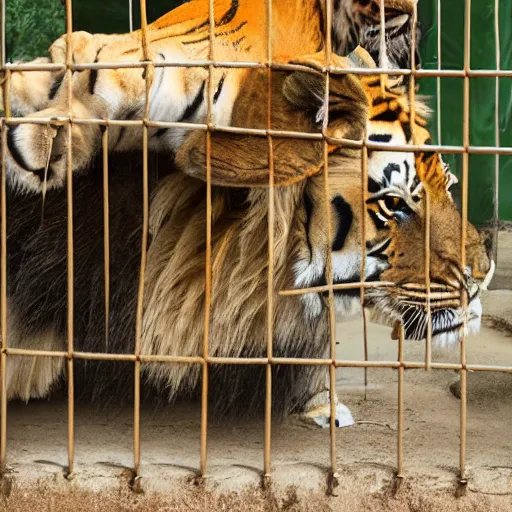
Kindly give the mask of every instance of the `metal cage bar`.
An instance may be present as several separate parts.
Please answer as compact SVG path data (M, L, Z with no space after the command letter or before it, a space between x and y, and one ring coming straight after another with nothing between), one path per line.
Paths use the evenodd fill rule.
M272 407L272 365L271 361L273 356L274 298L274 241L275 219L274 168L274 145L272 136L269 132L272 128L272 79L273 35L273 9L272 0L267 0L267 85L267 129L269 176L268 215L267 225L268 235L268 256L267 289L266 334L266 349L268 362L266 365L265 386L264 446L264 454L263 483L264 487L269 487L271 480L271 467Z
M463 93L463 144L465 151L462 156L462 217L460 259L462 270L466 265L466 252L468 205L469 168L470 122L470 77L465 75ZM460 400L460 469L459 482L461 491L467 486L466 472L466 450L467 428L467 372L465 368L466 362L466 320L464 316L462 335L460 346L460 359L461 363L460 378L461 395ZM465 0L464 33L464 70L470 70L471 16L471 0ZM463 290L461 300L462 308L467 307L468 301L467 291Z
M67 359L68 407L68 462L67 477L72 479L74 472L74 369L73 361L74 339L74 252L73 229L73 194L72 171L72 123L73 113L72 108L73 94L72 87L67 87L68 121L66 125L67 133L67 157L66 178L67 200L67 289L68 297L67 340L68 350ZM73 60L72 40L71 35L73 31L72 20L72 0L65 0L66 14L66 78L69 85L72 80L72 71L69 67Z
M205 303L204 326L202 378L201 403L200 455L200 476L204 478L207 470L208 391L209 379L208 367L209 345L211 302L211 294L212 264L211 260L212 250L212 225L211 164L211 132L213 101L213 63L208 66L208 91L207 114L206 149L206 245L205 268ZM214 31L215 25L215 17L213 0L209 0L209 60L215 61L214 47L215 37Z
M495 156L494 196L493 213L493 227L492 250L492 257L497 264L498 252L499 209L500 169L500 156L496 153ZM501 70L501 52L499 18L499 0L495 0L494 7L494 26L495 34L496 70ZM495 145L500 147L500 78L495 76L495 117L494 121L495 125Z
M110 307L110 233L109 210L109 179L108 156L109 134L109 130L108 125L103 128L102 138L103 168L103 207L104 229L104 282L105 304L105 349L108 353L109 341L109 329Z
M437 0L436 6L437 28L437 70L441 72L442 66L442 14L441 10L442 4L442 0ZM442 142L442 132L441 91L441 76L436 76L436 108L437 130L437 141L440 145Z
M362 315L363 337L363 342L364 360L368 361L369 357L367 319L366 309L363 307L365 295L366 260L366 252L364 249L366 246L366 206L367 194L368 172L368 149L366 145L366 130L363 141L363 145L361 153L361 167L362 171L361 180L361 256L360 277L361 281L360 294L360 299ZM364 398L367 399L368 385L368 367L364 368Z
M363 148L363 140L326 137L320 133L299 132L284 130L271 130L212 125L208 126L203 123L188 123L134 120L111 120L87 118L73 118L73 124L80 125L88 125L130 127L141 126L145 125L153 128L180 128L216 131L226 133L252 135L266 138L270 135L274 138L290 138L302 140L314 140L321 141L325 139L330 144L335 144L349 148ZM465 146L425 145L388 144L370 141L364 143L369 150L376 151L393 151L411 153L425 151L433 151L442 154L462 154L497 155L508 156L512 155L512 147L474 146L463 147ZM34 118L18 117L6 117L4 121L7 126L25 124L49 124L66 123L69 117L51 117Z
M404 415L403 390L404 384L404 378L405 364L403 360L404 330L403 324L397 321L398 325L396 323L394 328L398 327L398 379L397 389L398 393L397 402L397 471L396 475L397 481L397 486L401 485L401 482L404 478L403 449L403 440L404 424L405 420ZM425 364L425 370L427 367L425 362Z
M461 265L465 268L467 231L469 154L494 154L496 159L495 224L497 220L497 200L499 173L499 155L512 155L512 148L499 146L499 78L512 76L512 70L501 70L498 26L499 6L495 0L496 70L472 70L470 66L471 0L465 0L464 39L464 68L460 70L441 70L441 0L438 0L438 65L436 70L415 70L415 37L411 38L411 69L393 70L396 75L408 76L412 129L415 121L415 84L419 77L438 77L438 145L419 145L413 136L413 145L391 145L364 140L329 139L322 133L305 133L272 129L272 71L312 71L304 66L272 62L272 0L267 0L267 35L268 53L266 62L222 62L215 59L215 17L213 0L209 0L209 58L192 62L174 62L154 63L151 59L147 31L146 0L140 0L143 62L74 64L72 58L72 0L66 0L66 32L68 36L65 65L5 64L5 1L1 0L1 68L6 72L3 84L5 116L2 120L2 151L0 248L0 318L1 322L0 383L0 472L6 472L7 411L6 366L8 357L49 357L66 359L68 375L68 478L74 474L74 399L73 360L133 361L135 378L134 401L134 482L141 476L140 423L141 363L176 364L196 364L202 367L200 466L201 478L207 475L208 401L208 370L210 364L265 365L266 371L263 479L269 483L271 471L272 365L315 365L328 367L330 387L330 446L331 490L337 483L337 468L335 414L336 369L349 367L365 369L365 397L368 368L388 368L398 370L397 423L397 478L404 479L403 443L404 427L403 389L406 369L459 370L461 381L460 424L460 485L466 485L467 388L466 377L468 371L486 371L512 373L512 366L467 364L465 338L463 334L460 350L460 363L439 363L431 361L432 319L430 309L430 202L427 194L425 236L425 281L427 289L428 328L424 361L404 361L404 326L398 325L398 355L396 361L368 361L367 319L363 309L364 361L337 359L334 291L359 288L362 304L366 288L394 286L391 282L365 282L366 255L362 250L360 283L333 284L332 252L327 259L327 285L279 291L280 296L287 297L316 292L328 292L330 345L328 358L273 357L274 278L274 145L277 138L291 138L324 141L324 193L329 194L328 144L337 144L362 150L362 211L361 241L364 249L366 233L365 217L366 187L368 176L368 150L414 152L425 150L462 154L463 172L461 247ZM143 222L135 347L133 354L98 353L75 351L73 340L74 305L73 300L73 227L72 128L76 123L102 126L104 211L105 313L105 338L108 351L110 280L108 170L109 129L115 126L141 126L143 133ZM67 349L59 351L32 350L8 347L7 314L6 134L8 127L28 123L48 124L63 122L67 128L68 152L67 156L68 330ZM193 128L205 131L207 191L204 336L202 356L166 356L141 353L144 287L149 223L148 128ZM266 357L244 358L211 356L209 350L212 280L212 225L211 136L215 131L236 134L249 134L267 138L269 159L268 248ZM11 73L16 71L63 70L70 84L73 71L92 69L124 69L145 68L145 105L143 119L138 121L75 118L72 109L72 88L68 86L68 115L60 118L12 118L9 105L9 89ZM253 129L215 125L212 115L214 69L221 68L266 69L268 78L267 129ZM207 123L156 122L149 119L150 91L154 70L158 67L207 67L209 72ZM494 77L496 81L495 147L470 146L470 77ZM458 77L464 81L463 146L441 146L440 81L441 77ZM331 75L350 73L358 75L387 75L385 51L384 5L381 1L382 53L381 67L375 69L339 68L331 64L331 31L333 12L332 0L326 0L326 26L325 65L322 71L325 77L324 100L328 101ZM328 247L332 238L332 214L327 200ZM416 32L418 10L414 7L412 34ZM328 124L328 112L324 119L324 134ZM133 24L130 0L130 27Z
M145 83L145 97L142 132L143 154L142 184L143 218L139 283L137 298L136 331L134 355L135 355L134 372L134 473L133 485L137 485L141 475L140 422L141 363L140 357L140 346L142 334L145 272L146 268L149 225L149 196L148 173L148 128L144 121L148 120L150 103L149 93L153 76L153 67L148 45L147 30L146 0L140 0L141 30L141 42L145 67L144 79Z
M7 134L5 119L2 119L1 126L1 156L0 213L1 217L0 222L0 307L1 332L0 377L0 476L4 475L7 469L7 381L6 377L8 336L7 325L7 250L6 191L6 156ZM6 13L5 0L0 0L0 33L0 57L2 69L6 63L5 32L5 19ZM4 81L1 85L3 92L3 107L5 115L10 115L9 92L10 78L11 72L6 69Z

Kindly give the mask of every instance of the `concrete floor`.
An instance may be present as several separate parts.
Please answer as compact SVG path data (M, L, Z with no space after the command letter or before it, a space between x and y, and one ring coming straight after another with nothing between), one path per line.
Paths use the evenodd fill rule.
M500 231L498 238L498 259L496 267L496 272L489 288L492 290L508 289L508 290L512 289L512 230Z

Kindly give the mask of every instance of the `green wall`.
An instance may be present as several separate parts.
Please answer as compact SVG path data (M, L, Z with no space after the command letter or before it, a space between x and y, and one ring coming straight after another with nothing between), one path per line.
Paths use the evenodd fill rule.
M122 33L129 30L129 4L128 0L73 0L73 24L75 30L85 30L91 32L116 33ZM183 2L179 0L146 0L146 6L148 22L151 22ZM135 29L140 27L140 0L133 0L133 21Z
M496 146L494 125L495 105L495 78L470 78L470 144L477 146ZM469 173L469 217L475 224L482 224L492 219L493 211L495 156L471 155ZM472 69L495 69L496 63L494 28L494 0L474 0L472 4L471 21L471 43L470 64ZM443 69L462 69L464 50L464 0L443 0L441 11L441 52ZM462 145L463 78L441 78L441 142L446 145ZM423 68L437 69L437 0L419 0L419 14L421 26L429 28L422 30L421 50ZM501 63L502 69L512 69L512 0L499 0ZM503 77L500 81L500 146L512 147L512 79ZM501 220L512 220L512 157L503 155L500 159L499 214ZM436 78L420 80L420 91L431 96L430 106L436 108ZM460 176L462 155L447 155L446 159L454 172ZM436 112L430 126L434 138L438 141Z

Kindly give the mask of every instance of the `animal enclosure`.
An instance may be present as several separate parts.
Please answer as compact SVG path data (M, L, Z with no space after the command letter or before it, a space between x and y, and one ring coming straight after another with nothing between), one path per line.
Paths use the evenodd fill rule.
M0 371L1 380L0 467L4 479L13 479L11 469L18 457L28 463L21 452L22 446L16 442L16 454L10 452L8 440L10 434L8 426L9 416L13 410L15 430L23 425L24 405L8 403L8 365L10 360L23 359L34 362L44 360L63 368L65 376L64 392L66 408L58 401L57 414L66 414L66 440L62 436L63 432L61 423L58 436L50 435L48 445L41 447L41 459L52 457L53 442L60 443L58 464L62 466L62 472L68 480L80 479L81 467L81 455L90 462L83 448L78 455L75 450L77 428L83 434L83 425L87 423L87 413L75 406L76 397L86 393L75 379L75 364L86 361L90 367L102 361L122 364L129 369L134 387L125 393L132 403L123 407L122 424L133 433L132 449L133 459L129 464L124 451L121 458L111 462L129 471L130 486L135 490L142 488L141 478L159 479L158 471L153 468L145 472L144 445L148 446L152 459L166 444L166 439L160 447L144 434L144 424L152 425L153 418L145 412L143 403L144 387L142 373L144 365L158 368L171 366L193 368L200 380L199 402L200 406L199 432L192 432L183 427L168 443L197 448L199 457L198 465L189 458L176 455L176 445L170 450L177 458L175 464L194 476L195 483L202 484L216 473L209 466L209 441L212 437L217 441L230 435L231 430L215 422L213 435L208 412L212 392L229 394L230 390L220 390L216 381L217 369L225 366L262 368L264 377L261 393L264 403L264 409L256 424L261 428L261 443L254 431L249 431L246 438L258 446L258 452L238 441L233 450L240 450L240 464L247 464L257 472L265 489L271 489L273 481L273 454L274 434L277 430L277 444L290 451L295 450L298 460L304 449L304 463L313 460L322 467L322 473L328 493L336 495L339 487L344 488L343 478L346 472L340 452L340 443L358 443L352 427L337 429L337 404L335 392L328 392L329 415L327 424L329 435L323 435L326 431L321 429L301 432L299 427L293 426L295 438L303 445L295 447L285 443L286 431L282 425L274 425L273 394L283 392L278 381L280 374L274 369L282 367L324 367L328 376L328 390L337 390L341 400L345 400L345 392L350 398L350 408L364 416L365 399L374 392L378 400L393 401L394 426L391 425L390 410L386 410L383 425L388 435L376 442L386 446L386 458L394 458L392 486L397 493L408 477L407 438L408 409L405 399L413 401L415 396L407 395L408 375L413 374L415 382L412 386L419 394L418 370L425 372L419 379L431 379L427 384L435 390L432 380L438 380L448 387L449 376L457 373L461 382L457 389L459 404L454 400L450 405L458 410L458 422L451 421L446 428L451 430L453 444L457 442L458 458L457 468L451 460L451 473L459 494L463 495L470 479L468 472L468 374L512 374L512 361L505 360L511 349L496 341L504 357L487 357L483 350L477 349L468 360L467 324L470 319L463 315L455 350L447 353L438 352L433 339L439 334L433 326L431 303L438 301L442 291L434 281L431 265L431 246L435 243L437 228L430 230L436 218L431 218L431 208L436 208L436 201L425 191L425 219L421 236L423 251L414 256L423 262L424 273L426 326L425 337L412 333L411 337L421 337L412 342L406 341L407 319L386 322L392 331L371 325L363 304L369 290L392 288L396 286L396 282L380 279L366 279L368 230L366 208L369 198L368 184L370 179L368 168L369 158L380 152L397 152L413 156L432 152L442 155L460 155L461 168L456 170L460 176L460 208L462 221L452 229L461 229L454 237L459 268L464 269L471 264L468 246L473 235L468 226L468 189L470 177L470 155L494 155L496 160L495 184L499 183L499 158L512 156L512 148L500 145L499 98L500 79L512 78L512 71L500 69L500 38L496 33L497 61L490 63L488 69L472 70L470 58L472 26L471 13L471 0L465 0L464 37L464 64L462 69L449 69L439 66L435 70L419 68L416 37L411 37L407 57L410 67L393 69L387 67L389 53L387 49L385 1L379 3L380 28L378 54L381 61L373 68L357 66L354 62L349 66L341 66L334 55L332 36L334 2L327 0L321 22L325 27L325 40L323 62L285 62L274 58L276 50L273 40L273 22L276 3L268 0L265 5L267 31L263 37L267 41L266 58L252 62L241 60L226 61L216 56L216 17L213 0L210 0L208 19L208 36L205 41L206 55L201 59L181 59L158 61L152 57L145 1L140 1L141 22L140 39L143 58L119 62L92 60L78 63L73 60L72 0L65 0L67 41L65 43L65 63L6 63L4 45L2 55L4 115L1 119L2 151L0 257L1 297L1 338ZM9 317L8 266L10 245L17 242L8 237L8 203L14 199L8 190L12 183L8 175L8 144L9 130L28 125L44 126L49 130L57 130L65 140L65 173L64 180L66 215L65 223L66 257L66 348L61 350L43 348L23 348L9 345ZM148 250L154 241L150 216L155 166L151 149L150 131L184 130L201 133L200 141L204 140L205 167L204 176L206 195L203 200L205 215L204 303L202 313L202 336L201 353L194 355L150 353L142 349L141 342L145 328L143 319L147 289L145 280L150 254ZM108 346L110 313L116 306L111 293L112 283L111 268L114 264L110 242L114 231L119 225L111 225L110 218L111 194L122 189L122 179L112 185L111 176L118 171L119 163L112 170L112 162L119 158L108 150L112 136L125 128L140 130L142 143L141 164L141 186L135 190L140 194L138 207L142 218L141 229L137 239L141 249L138 264L138 285L134 292L134 306L136 313L135 334L132 353L117 353L106 350L84 351L75 349L76 308L80 306L76 298L80 296L80 290L76 290L75 275L77 271L76 256L82 249L76 246L76 228L88 223L78 218L74 206L77 190L75 170L73 165L74 151L73 130L76 126L84 130L101 127L101 150L97 158L102 171L97 180L98 192L90 201L96 201L102 214L100 225L103 237L102 245L103 275L105 342ZM220 134L230 137L246 136L259 143L255 151L265 151L268 162L263 175L268 192L260 197L267 199L266 253L265 278L265 321L262 329L266 350L264 356L253 357L242 354L236 357L211 353L212 307L212 295L214 291L217 254L214 244L216 239L217 189L216 161L211 154L215 143L214 134ZM326 246L332 249L337 233L335 225L339 220L330 208L329 181L330 154L341 149L356 152L360 155L357 202L362 212L351 212L359 220L358 231L361 253L357 262L360 279L356 281L335 282L332 251L326 256L325 283L319 281L312 286L286 286L276 291L276 267L282 264L276 253L276 248L281 242L278 221L281 214L281 190L293 183L294 177L283 184L278 158L282 158L284 153L277 153L286 141L288 152L302 143L321 144L320 163L325 206L323 218L327 235ZM296 72L317 76L322 75L322 91L321 104L325 106L331 101L333 85L339 77L352 76L368 79L378 77L383 90L390 75L406 83L411 131L411 141L398 143L368 138L365 129L361 138L332 134L328 107L317 131L296 131L293 125L288 129L273 126L274 95L272 87L279 81L279 73L292 73ZM70 86L58 93L62 96L66 93L67 115L34 118L28 115L19 116L11 108L12 81L15 73L60 72L68 84L73 83L74 77L83 72L92 76L106 69L141 70L145 84L142 119L121 119L73 115L74 89ZM276 315L276 301L305 296L310 297L317 295L325 301L328 318L328 345L325 357L296 357L291 350L289 354L274 350ZM426 144L424 138L419 135L416 126L424 116L424 112L416 112L418 87L425 78L435 78L439 91L443 79L457 79L463 83L463 124L461 128L463 144L456 146L447 146L440 143ZM207 73L205 90L206 104L205 122L154 120L150 114L151 89L158 69L163 72L165 68L183 70L199 68ZM266 105L264 106L266 125L260 128L237 126L216 121L213 114L217 91L215 78L221 70L252 69L264 75ZM496 84L496 122L492 129L495 135L495 146L474 146L470 139L470 92L472 79L493 78ZM347 323L336 323L336 293L348 291L361 302L362 319ZM45 222L45 208L51 208L51 195L45 205L46 183L49 166L48 162L41 176L41 203L25 211L34 217L42 212L41 222ZM498 195L495 191L495 215L491 234L493 259L498 253ZM358 390L345 390L337 384L337 373L350 376L357 375ZM472 291L461 286L458 292L462 310L467 310L472 299ZM414 4L410 20L410 34L417 34L418 5ZM116 431L107 426L104 443L117 446ZM158 160L157 173L166 173L165 162ZM40 411L49 404L27 405L27 412L36 406ZM2 40L5 41L6 26L4 13L2 27ZM289 484L295 484L292 470L285 481ZM494 5L496 20L499 20L499 0ZM430 425L426 416L424 429L436 428L435 424ZM261 467L256 467L257 454L261 453ZM189 405L185 405L185 419L189 420ZM320 457L315 451L325 446L325 451ZM383 386L382 382L387 383L386 391L375 391ZM492 298L484 300L484 308L492 302ZM296 485L301 486L303 482L299 474ZM371 424L376 422L361 420L359 424ZM487 324L485 333L490 336L491 328ZM311 438L314 449L305 445ZM439 103L431 106L435 111L439 111ZM112 448L111 457L115 459L116 448ZM51 138L48 160L54 143ZM99 219L91 217L89 222L94 224ZM61 451L67 441L66 455ZM153 424L151 432L159 435ZM356 457L347 446L350 457ZM161 410L156 417L166 416ZM248 449L248 455L243 454L244 447ZM103 435L100 427L96 435ZM372 344L370 337L379 341ZM5 14L5 1L1 6ZM394 350L396 357L389 356ZM162 395L168 391L163 387ZM195 436L197 442L189 440ZM439 458L444 455L440 449ZM243 424L238 428L243 432ZM365 453L371 459L371 454Z

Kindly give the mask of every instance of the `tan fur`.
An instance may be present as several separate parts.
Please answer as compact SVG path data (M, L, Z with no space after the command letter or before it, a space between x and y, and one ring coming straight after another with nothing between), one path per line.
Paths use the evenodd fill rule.
M30 398L42 398L47 396L64 368L64 359L60 357L42 357L12 356L8 358L6 377L8 399L21 399L26 401ZM9 303L8 326L8 342L9 348L24 348L29 347L33 350L54 351L60 351L65 350L65 342L57 336L55 330L50 328L43 332L33 333L29 336L25 335L21 339L19 324L23 319L18 318L13 307Z

